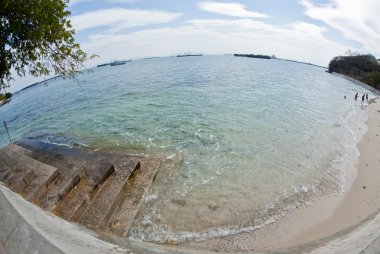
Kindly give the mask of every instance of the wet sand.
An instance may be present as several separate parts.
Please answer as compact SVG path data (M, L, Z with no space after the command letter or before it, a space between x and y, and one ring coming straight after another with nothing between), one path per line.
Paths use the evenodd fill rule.
M309 249L310 247L323 242L322 239L326 239L343 230L348 228L353 229L356 225L370 216L378 212L380 208L380 99L376 100L367 107L362 108L368 112L367 131L357 146L360 153L359 158L351 158L347 164L346 173L346 177L345 192L338 196L329 197L305 207L294 210L275 222L265 227L252 232L217 238L196 242L186 242L179 245L189 248L226 252L285 251L290 250L295 252Z

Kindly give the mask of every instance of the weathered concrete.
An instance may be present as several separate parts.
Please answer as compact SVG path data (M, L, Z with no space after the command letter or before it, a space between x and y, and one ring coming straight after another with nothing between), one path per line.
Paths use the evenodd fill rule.
M53 213L69 221L76 222L92 230L99 232L106 232L111 217L118 218L119 225L129 227L118 230L122 232L127 232L136 215L137 211L145 193L149 188L157 172L160 159L156 158L147 158L143 156L136 156L119 153L109 153L82 149L62 147L30 140L17 141L17 145L11 144L0 149L0 171L7 186L27 199L45 210ZM114 216L115 211L129 214L126 216ZM136 180L131 179L131 175L138 176ZM119 209L121 203L127 209ZM140 162L144 163L140 171ZM126 197L130 200L125 201Z
M39 193L58 176L57 169L49 165L42 163L27 156L18 150L18 146L11 144L2 149L2 152L0 156L0 160L10 168L12 169L6 178L1 180L12 189L12 190L21 194L27 199L31 201L38 196Z
M5 248L4 244L0 239L0 253L3 254L9 254L9 253Z
M118 209L110 220L107 226L107 232L114 234L121 237L126 237L133 222L144 197L158 170L160 164L160 160L156 159L146 159L140 161L141 165L140 169L134 172L126 186L126 190L124 194L123 202L121 204Z
M130 253L128 249L99 240L93 233L77 225L65 221L47 212L42 211L40 208L22 199L18 194L14 193L0 184L0 241L4 243L5 249L11 254L24 254L28 253L51 254L64 254L62 253L79 254Z
M2 180L5 176L11 172L11 170L0 158L0 181L2 181Z
M114 174L110 176L102 186L97 195L93 200L89 206L80 218L79 223L91 229L96 230L103 228L113 212L119 203L121 199L123 190L132 172L140 166L139 161L128 161L125 165L118 170L116 170Z
M54 176L56 172L56 169L48 165L42 163L24 155L13 149L15 146L11 144L6 147L2 149L2 153L0 155L0 160L10 168L12 169L6 178L2 179L3 182L16 192L25 194L26 193L31 196L38 192L38 187L49 179L52 175ZM34 169L38 168L38 171L34 170ZM28 186L27 190L25 188Z
M306 253L321 254L337 253L358 254L373 254L380 253L380 213L373 217L375 218L371 218L367 221L363 223L359 226L349 231L342 232L330 239L327 239L326 242L316 249Z
M74 221L74 222L78 221L80 216L91 201L91 197L93 196L95 192L94 187L88 184L85 178L82 178L80 181L64 198L53 211L56 214L62 218L69 221Z

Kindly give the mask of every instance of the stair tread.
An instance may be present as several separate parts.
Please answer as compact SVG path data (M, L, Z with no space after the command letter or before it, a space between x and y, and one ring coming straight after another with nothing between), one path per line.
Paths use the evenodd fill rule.
M79 175L74 172L75 173L63 175L57 179L54 183L51 184L46 192L39 198L38 203L40 207L46 210L51 211L56 205L65 195L71 191L80 180L80 175Z
M77 174L84 175L85 173L85 168L81 166L75 165L64 160L65 159L61 156L56 154L57 155L50 154L43 151L39 151L29 150L29 146L28 148L26 148L22 146L18 146L18 150L23 152L23 153L36 160L49 165L56 168L60 170L64 170L66 172L82 172L82 174L80 173Z
M0 158L0 182L2 181L3 177L5 177L11 170Z
M79 223L91 229L96 230L103 226L103 225L108 218L119 201L119 199L131 173L132 173L139 164L139 162L134 160L129 160L119 165L115 161L115 173L108 178L103 184L97 195L93 200L89 206L79 219Z
M83 170L83 175L85 175L89 184L94 187L99 185L113 172L112 167L112 163L109 162L109 160L105 160L89 154L77 149L73 149L66 147L53 148L55 147L50 144L45 144L46 149L41 148L33 147L33 142L29 142L23 141L25 143L20 143L21 146L26 147L29 151L29 148L31 152L30 156L36 159L44 162L50 165L56 166L57 168L76 170ZM77 153L83 156L73 156ZM37 144L41 146L40 142Z
M23 152L23 148L13 144L11 144L1 149L0 159L11 169L9 177L4 182L14 191L26 195L30 198L34 197L41 187L44 187L47 181L48 181L58 173L56 168L41 162L30 157Z
M133 222L145 195L154 179L159 167L161 160L159 159L145 159L140 161L141 162L141 166L134 176L132 176L126 187L126 191L122 201L118 209L114 213L110 219L107 226L106 230L110 233L117 235L121 237L126 237Z
M87 205L89 204L94 187L88 184L86 180L82 179L66 196L65 196L63 200L59 203L54 211L55 214L57 214L64 219L70 221L76 221L79 217Z

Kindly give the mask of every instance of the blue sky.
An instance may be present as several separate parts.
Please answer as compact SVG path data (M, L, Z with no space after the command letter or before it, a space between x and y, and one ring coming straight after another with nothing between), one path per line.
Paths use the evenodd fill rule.
M377 12L380 8L380 1L376 0L240 0L234 1L172 0L71 0L68 8L72 13L70 18L76 31L76 38L86 52L99 55L99 57L87 63L87 67L117 59L135 59L154 56L166 56L186 52L209 54L240 53L250 53L265 54L327 66L332 57L344 54L347 49L364 53L371 53L380 58L380 16ZM22 79L17 79L11 90L15 91L40 79L27 77Z

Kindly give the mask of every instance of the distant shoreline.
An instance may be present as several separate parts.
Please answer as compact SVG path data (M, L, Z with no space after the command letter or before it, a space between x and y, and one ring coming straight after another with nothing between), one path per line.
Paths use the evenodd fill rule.
M51 80L54 79L61 77L61 75L59 75L44 80L42 81L36 82L29 85L14 92L14 94L16 94L22 91L26 90L35 86ZM288 59L276 58L271 58L274 59L279 60L292 62L296 63L309 65L326 69L328 68L326 67L310 63L293 60ZM205 56L202 54L195 54L191 55L183 55L182 57L190 56ZM141 60L148 59L163 58L165 57L149 57L140 59ZM99 67L110 65L110 63L102 63L104 64L99 64ZM98 67L98 65L96 65L94 66L86 69L90 69ZM182 55L178 55L175 57L181 57L181 56ZM218 56L226 56L224 55L215 55ZM166 56L169 57L174 57L172 56ZM135 60L133 61L137 61L139 60Z

